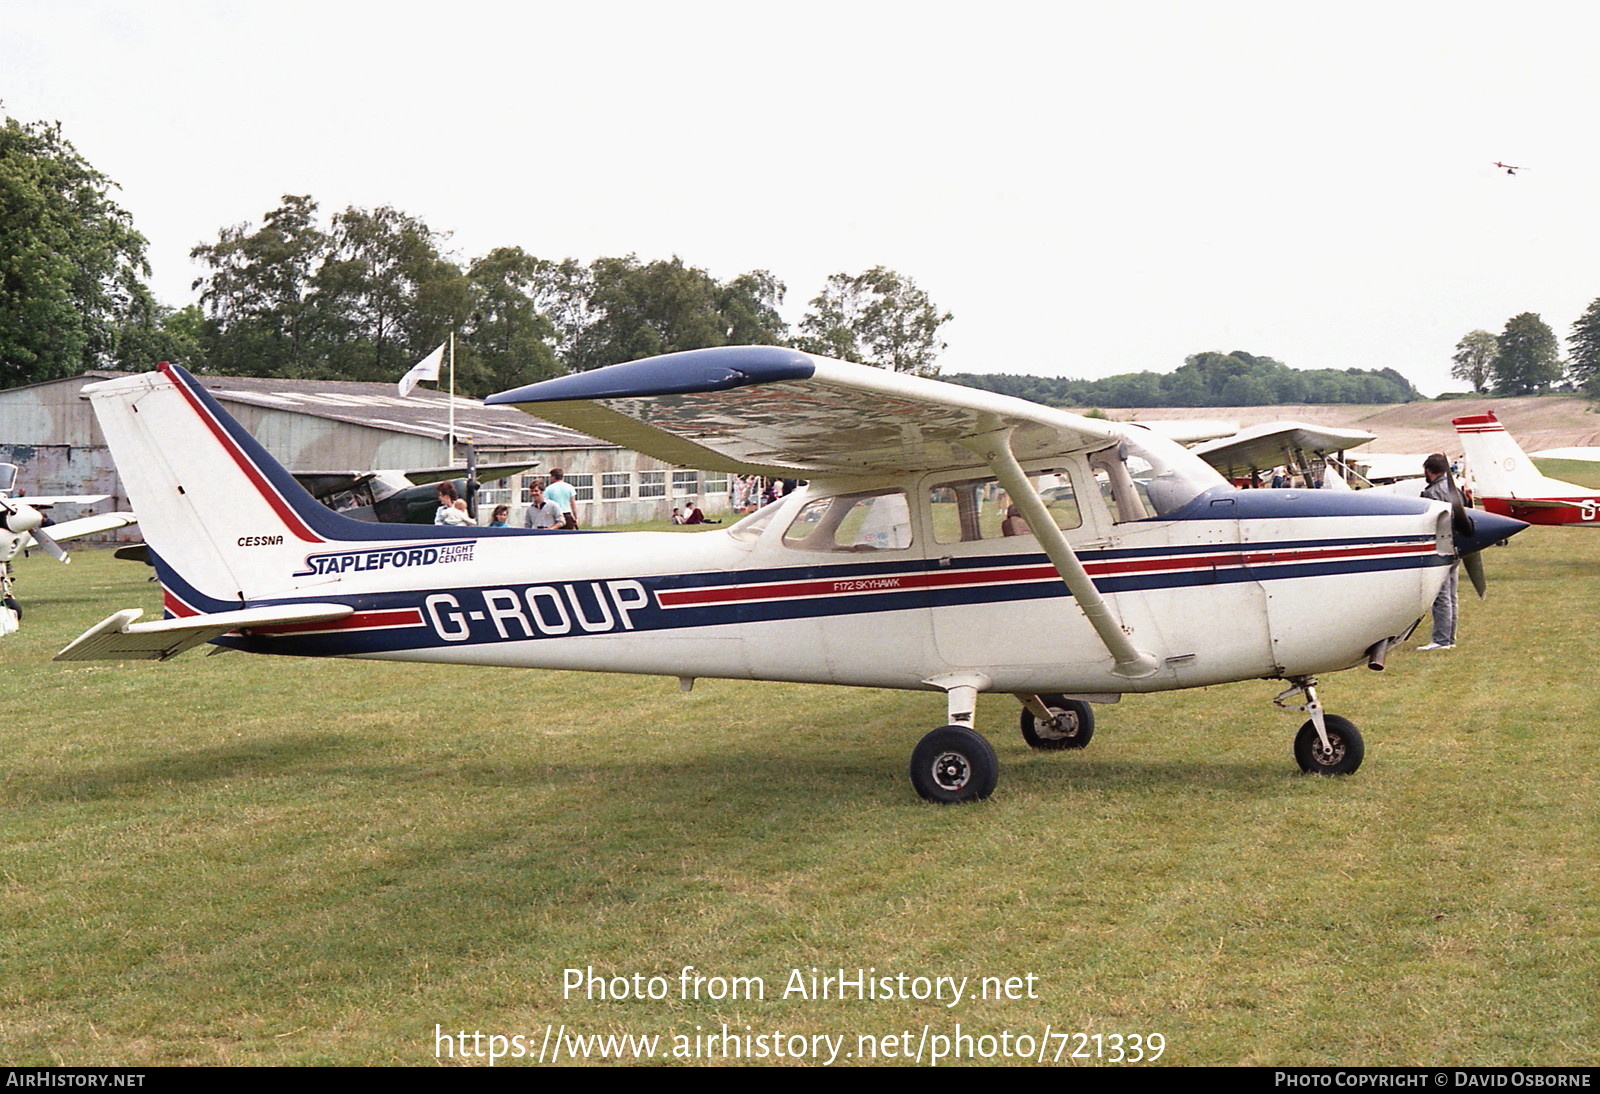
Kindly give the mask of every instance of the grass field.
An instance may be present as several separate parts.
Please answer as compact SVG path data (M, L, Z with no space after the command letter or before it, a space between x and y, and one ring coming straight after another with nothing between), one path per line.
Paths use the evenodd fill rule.
M1113 1054L1114 1035L1164 1038L1159 1064L1600 1064L1600 815L1596 805L1595 605L1600 602L1600 534L1536 529L1489 553L1490 601L1464 603L1463 644L1450 654L1395 653L1388 672L1326 677L1322 698L1366 732L1367 765L1352 778L1301 777L1288 750L1298 720L1270 707L1278 683L1247 683L1101 706L1095 742L1082 753L1032 753L1019 740L1015 700L985 696L977 714L1003 765L999 793L987 803L943 809L917 800L904 774L910 747L944 715L941 696L704 680L687 696L669 679L189 654L170 664L52 664L49 655L117 607L158 605L142 568L84 549L67 568L37 557L19 564L25 630L0 642L7 710L0 753L0 1064L421 1064L445 1051L435 1032L519 1036L530 1053L551 1033L663 1035L657 1054L694 1050L696 1032L844 1036L838 1059L930 1045L960 1029L1001 1063L1000 1045ZM782 997L792 969L971 978L962 1003ZM564 969L591 967L607 976L663 976L665 1000L563 998ZM681 967L706 976L762 978L766 999L682 999ZM974 999L980 977L1032 977L1035 999Z

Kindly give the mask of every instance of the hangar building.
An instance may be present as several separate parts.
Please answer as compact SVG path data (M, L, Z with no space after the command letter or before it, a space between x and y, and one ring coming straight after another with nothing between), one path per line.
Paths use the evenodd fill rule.
M460 446L453 461L447 452L451 395L420 388L401 398L392 384L201 375L196 379L292 473L386 470L414 470L466 465ZM454 397L456 436L475 445L480 465L533 464L534 470L511 479L485 482L479 500L485 513L498 503L512 506L512 523L518 523L533 479L561 466L577 493L579 521L585 527L663 519L693 496L709 514L728 509L728 479L725 474L681 469L506 407L488 407L476 400ZM18 485L31 494L112 494L96 511L130 507L82 387L126 373L92 372L0 391L0 461L20 465ZM137 539L137 526L119 533L123 539Z

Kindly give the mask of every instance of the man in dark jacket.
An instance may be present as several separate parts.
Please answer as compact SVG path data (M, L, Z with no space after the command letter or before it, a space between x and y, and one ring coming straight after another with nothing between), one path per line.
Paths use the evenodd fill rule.
M1424 651L1448 650L1455 647L1457 615L1458 562L1451 562L1448 579L1437 595L1432 607L1432 635L1430 643L1420 647ZM1449 473L1449 463L1442 454L1435 453L1426 458L1423 469L1427 483L1421 493L1424 498L1451 503L1464 502Z

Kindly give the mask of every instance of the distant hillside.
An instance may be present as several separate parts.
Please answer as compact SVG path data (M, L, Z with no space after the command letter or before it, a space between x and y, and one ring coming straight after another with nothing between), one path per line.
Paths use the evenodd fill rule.
M1300 404L1388 404L1412 402L1423 398L1409 381L1393 369L1297 370L1273 359L1236 350L1229 353L1207 352L1190 356L1185 364L1171 373L1140 372L1088 380L1006 374L942 374L941 380L1060 407L1089 406L1153 407L1256 406Z

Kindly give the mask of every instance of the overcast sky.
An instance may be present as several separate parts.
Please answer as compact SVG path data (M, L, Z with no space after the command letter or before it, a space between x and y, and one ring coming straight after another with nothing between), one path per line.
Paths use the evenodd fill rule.
M512 244L544 257L677 256L722 278L765 267L787 284L786 317L796 321L829 274L885 264L912 278L951 313L945 370L1083 376L1175 368L1194 351L1243 349L1301 367L1395 367L1430 394L1446 387L1454 344L1474 327L1498 332L1514 313L1536 311L1562 336L1600 290L1599 66L1593 61L1600 9L1581 4L1196 2L774 3L365 3L0 0L0 103L22 121L57 120L87 160L121 185L120 200L150 242L156 295L172 306L193 302L190 249L227 225L258 221L285 193L312 194L325 211L390 204L446 233L459 260ZM1526 167L1513 178L1490 166L1495 159Z

